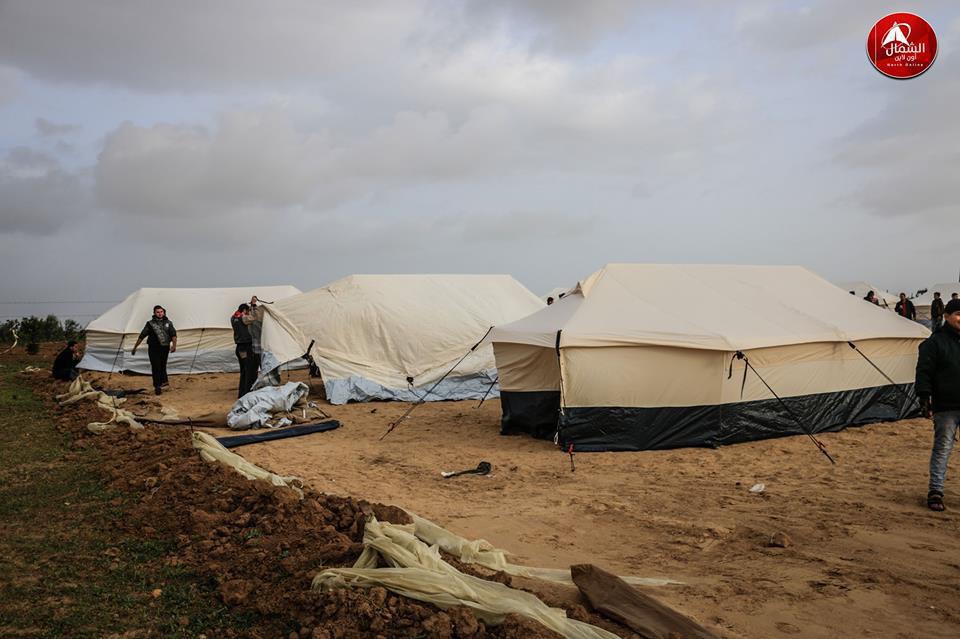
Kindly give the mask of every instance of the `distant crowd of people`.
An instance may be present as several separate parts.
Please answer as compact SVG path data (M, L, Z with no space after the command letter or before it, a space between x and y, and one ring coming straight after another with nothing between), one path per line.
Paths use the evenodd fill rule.
M934 292L934 298L930 305L931 328L935 331L943 325L945 314L945 304L941 297L941 292ZM915 307L913 303L903 291L899 295L899 299L895 306L894 310L898 315L914 321L918 320ZM864 296L864 300L879 306L881 303L875 292L871 290ZM951 300L956 300L960 299L959 293L951 293ZM855 291L850 291L850 295L856 295Z

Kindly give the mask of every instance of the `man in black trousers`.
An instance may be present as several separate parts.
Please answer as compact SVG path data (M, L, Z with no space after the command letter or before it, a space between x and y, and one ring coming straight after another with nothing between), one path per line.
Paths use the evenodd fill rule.
M135 356L138 346L146 337L148 345L148 351L155 394L160 396L162 387L168 385L168 380L166 368L169 354L176 352L177 342L177 332L172 322L167 318L165 309L161 305L156 305L153 310L153 317L147 321L136 342L131 352L131 356Z
M251 388L256 379L257 364L253 349L253 340L248 323L245 319L249 317L251 307L244 302L231 317L231 325L233 329L236 347L235 351L240 369L240 377L238 389L238 398L243 397Z
M916 370L916 392L920 400L922 414L934 421L934 439L930 462L930 473L927 502L930 509L936 511L944 511L944 490L949 457L955 443L960 422L960 300L952 300L944 306L944 324L920 345Z

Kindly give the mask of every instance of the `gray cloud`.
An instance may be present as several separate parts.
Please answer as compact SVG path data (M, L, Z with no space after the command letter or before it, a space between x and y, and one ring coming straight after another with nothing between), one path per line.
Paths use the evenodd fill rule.
M361 66L401 48L406 37L422 19L422 2L385 3L321 3L310 0L292 0L278 5L257 0L199 3L182 0L163 2L133 0L120 4L107 0L90 0L79 12L73 0L52 0L44 2L8 2L0 4L0 60L45 80L70 83L101 83L148 91L207 90L253 85L277 90L280 86L316 84L332 69Z
M42 137L49 137L58 136L78 131L82 128L78 125L70 124L61 124L53 122L42 117L38 117L35 121L35 127L38 133Z
M2 107L15 99L18 95L20 91L20 86L19 73L13 68L0 64L0 107Z
M646 12L662 7L661 3L648 2L640 3L635 0L595 0L591 2L583 2L579 0L467 0L466 5L466 18L474 27L478 20L489 22L491 27L505 26L520 36L524 31L532 32L532 43L536 49L544 48L570 52L579 51L591 46L604 37L624 30L631 25L632 19L639 12Z
M270 210L300 204L308 199L318 172L318 160L326 156L323 140L298 133L287 118L275 111L227 112L220 117L214 130L196 126L165 124L142 128L127 122L108 135L95 170L97 195L101 204L122 214L143 218L178 218L199 222L198 217L217 217L243 210Z
M76 221L90 212L88 192L81 175L65 171L56 159L42 152L23 147L19 147L10 151L0 163L0 233L17 233L31 235L45 235L53 233L72 221Z
M877 215L886 216L926 215L938 219L950 212L955 216L960 196L960 184L955 177L960 171L960 153L956 142L960 137L960 121L956 117L956 106L960 101L960 51L954 51L935 62L933 67L918 79L899 82L878 77L878 82L888 82L891 86L891 99L880 114L857 127L840 142L837 158L838 163L865 176L848 195L852 200Z

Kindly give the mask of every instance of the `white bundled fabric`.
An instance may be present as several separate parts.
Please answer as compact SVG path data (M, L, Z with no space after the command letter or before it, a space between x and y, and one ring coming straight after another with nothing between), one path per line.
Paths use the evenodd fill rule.
M267 426L272 413L290 411L294 405L309 394L309 388L304 382L288 382L282 386L278 387L269 386L248 393L239 399L233 406L227 417L227 425L234 430L244 430Z
M84 399L90 399L95 401L99 407L112 412L112 416L107 422L91 422L86 427L92 432L102 432L116 427L117 424L125 424L135 430L143 429L143 425L138 422L133 414L119 407L127 400L108 395L93 388L91 384L83 380L79 375L70 385L66 393L55 396L61 405L68 405Z
M294 476L281 476L261 468L249 462L239 455L228 450L212 436L200 431L193 431L192 435L194 447L198 450L202 458L209 462L217 461L232 468L249 480L261 479L265 480L276 486L284 486L290 488L296 492L300 498L303 498L303 492L296 484L302 484L302 480Z
M415 535L415 525L401 525L382 523L371 517L367 522L364 531L364 550L353 568L328 569L316 576L313 582L313 589L324 591L338 588L382 586L403 596L433 604L444 609L462 605L470 608L478 617L491 624L500 624L507 614L519 614L532 619L569 639L617 639L617 635L592 625L568 618L563 610L549 607L533 594L462 573L441 558L437 546L428 546ZM380 556L391 568L375 568Z
M468 540L453 533L432 522L412 513L407 513L414 519L415 536L432 546L436 546L465 563L477 564L493 570L504 572L511 575L539 579L574 586L569 569L555 569L531 567L509 563L506 558L507 552L494 547L484 539ZM636 585L658 586L683 583L667 579L649 578L627 576L621 578L628 583Z

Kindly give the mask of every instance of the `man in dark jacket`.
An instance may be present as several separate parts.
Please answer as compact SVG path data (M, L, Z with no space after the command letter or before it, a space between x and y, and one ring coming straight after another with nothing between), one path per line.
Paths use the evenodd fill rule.
M941 298L941 294L939 292L935 292L933 301L931 302L930 313L932 324L932 330L937 330L942 325L945 306Z
M924 416L934 418L934 441L931 455L928 500L929 508L936 511L944 511L943 493L949 456L954 445L960 420L960 300L952 300L945 306L944 325L920 345L916 374L916 391L921 403L921 410Z
M153 310L153 317L146 322L131 352L131 356L135 356L138 346L146 337L148 345L148 353L151 366L152 379L156 395L161 395L161 386L168 386L168 378L166 368L169 354L176 352L177 342L177 332L172 322L167 318L165 309L161 305L156 305Z
M916 311L912 302L907 298L905 293L901 292L900 295L900 299L895 306L895 311L898 315L916 321Z
M77 363L80 358L80 350L76 341L70 339L67 343L65 348L59 353L54 362L52 368L52 376L56 379L64 381L73 381L79 374L77 367Z
M243 323L248 327L251 338L251 345L253 357L253 361L251 367L254 377L254 383L258 374L261 361L262 352L261 339L264 314L264 307L258 305L259 299L254 295L251 298L248 312L244 313L242 319Z
M248 304L242 303L231 317L231 325L233 329L236 347L235 351L238 361L240 372L240 377L238 389L238 398L243 397L251 388L256 378L256 365L253 350L253 339L245 318L249 316L250 308Z

